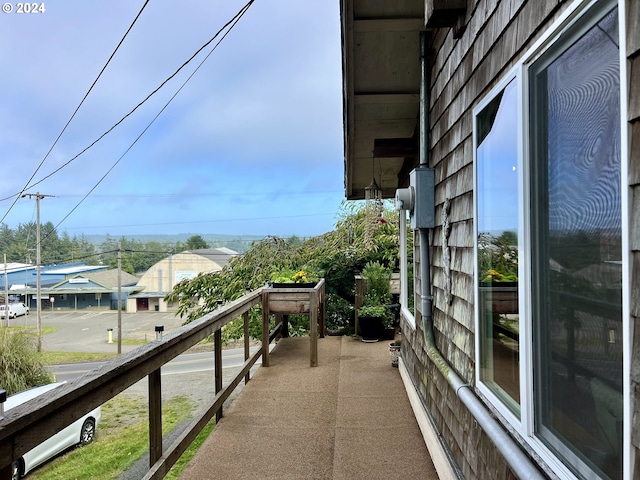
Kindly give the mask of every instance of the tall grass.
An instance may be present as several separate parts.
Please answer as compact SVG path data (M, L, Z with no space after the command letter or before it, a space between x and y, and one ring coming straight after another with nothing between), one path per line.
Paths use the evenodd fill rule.
M32 387L51 383L53 379L42 360L41 356L37 351L37 339L33 334L22 331L11 330L5 327L0 327L0 389L4 389L10 395Z

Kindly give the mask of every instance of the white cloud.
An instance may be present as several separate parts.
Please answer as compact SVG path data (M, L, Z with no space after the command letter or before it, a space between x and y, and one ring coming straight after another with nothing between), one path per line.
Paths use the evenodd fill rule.
M268 221L235 222L233 228L260 228L262 233L307 233L294 228L331 228L332 218L314 222L286 220L317 214L317 197L298 193L310 189L333 192L321 202L327 210L336 209L342 196L342 144L340 39L338 5L321 0L298 1L257 1L156 122L96 190L61 226L77 229L106 226L125 234L135 224L148 231L182 230L181 224L165 225L169 218L210 219L199 224L210 231L232 227L216 220L232 214L237 218L269 217ZM0 51L0 63L7 74L0 77L0 88L8 93L0 106L0 147L13 176L0 178L0 198L18 192L36 168L141 6L127 0L67 0L47 6L47 13L26 18L13 15L0 16L0 43L13 46ZM244 4L240 1L218 2L156 0L149 5L36 178L41 178L58 168L91 143L169 76ZM43 208L43 221L59 222L117 161L196 66L203 55L101 142L53 177L34 188L41 192L59 194ZM32 204L21 200L4 220L11 226L30 220ZM202 193L228 195L216 197L198 197ZM9 204L1 202L2 214ZM293 203L286 192L297 196Z

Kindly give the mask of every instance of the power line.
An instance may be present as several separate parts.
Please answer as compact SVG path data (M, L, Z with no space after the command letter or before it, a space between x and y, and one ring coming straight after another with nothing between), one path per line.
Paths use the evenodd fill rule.
M221 32L225 30L231 23L237 22L236 18L241 17L252 4L255 0L250 0L247 4L210 39L203 45L186 61L172 74L167 78L155 89L150 93L131 110L111 127L90 144L77 154L49 174L24 188L32 188L56 174L90 149L110 133L160 90L182 70L186 66L203 50L215 40ZM11 198L13 195L0 199L5 200ZM138 137L134 143L135 144L140 137Z
M202 192L200 193L131 193L127 194L123 193L115 193L95 194L91 196L94 198L111 198L115 197L122 198L171 198L226 197L238 197L238 192L227 193L225 192ZM253 191L247 192L243 192L243 197L250 197L276 195L286 193L287 196L300 195L308 196L311 195L342 194L344 190L308 191L310 190L298 191L293 191L287 190L286 192L280 191L267 191L259 192ZM56 198L66 198L85 197L85 195L75 194L56 194Z
M106 225L90 227L85 226L81 227L65 227L69 230L84 228L94 229L99 228L103 229L106 228L127 227L150 226L178 225L199 223L197 224L232 222L242 222L263 220L286 219L291 218L314 217L335 215L335 211L328 213L305 214L295 215L279 216L259 217L241 218L225 219L209 220L195 219L191 221L175 222L145 223L110 225Z
M15 200L4 215L0 221L1 224L15 205L18 199L27 189L36 185L42 181L40 181L30 186L29 185L46 160L77 113L107 67L131 30L133 26L137 21L141 14L148 4L149 0L146 0L144 4L127 30L92 84L82 99L46 154L36 169L20 192L15 195ZM6 198L2 200L10 199L12 196Z
M200 68L226 37L250 7L254 0L251 0L228 22L204 45L171 76L166 80L153 92L120 121L119 123L123 120L145 102L156 92L161 88L186 65L190 62L226 28L231 25L221 38L192 72L151 121L142 131L125 151L89 191L56 226L56 228L66 220L102 182L120 162L147 131L197 72ZM116 124L93 144L118 125ZM70 163L73 159L56 170L58 171ZM85 151L93 145L92 143ZM46 176L41 181L47 178ZM52 175L57 172L53 172Z

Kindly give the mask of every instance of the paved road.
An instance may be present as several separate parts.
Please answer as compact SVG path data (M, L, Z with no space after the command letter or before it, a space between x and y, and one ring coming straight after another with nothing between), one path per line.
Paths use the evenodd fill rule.
M197 353L182 354L162 367L161 372L162 375L182 375L199 372L213 372L214 365L213 352L201 352ZM86 373L101 367L108 362L87 362L74 364L56 365L52 365L52 372L55 376L57 381L69 381ZM222 351L223 369L241 367L244 362L244 349L228 349ZM251 347L251 353L255 352L259 347Z

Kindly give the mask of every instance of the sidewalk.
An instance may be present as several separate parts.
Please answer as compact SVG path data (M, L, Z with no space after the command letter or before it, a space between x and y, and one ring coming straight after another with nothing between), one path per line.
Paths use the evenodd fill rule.
M359 480L422 478L429 480L438 478L411 408L398 370L391 366L387 342L364 343L352 337L327 337L319 340L319 367L309 368L309 338L302 337L282 339L271 354L271 368L261 368L247 385L182 474L181 479L186 480L218 478L231 479L320 479Z

